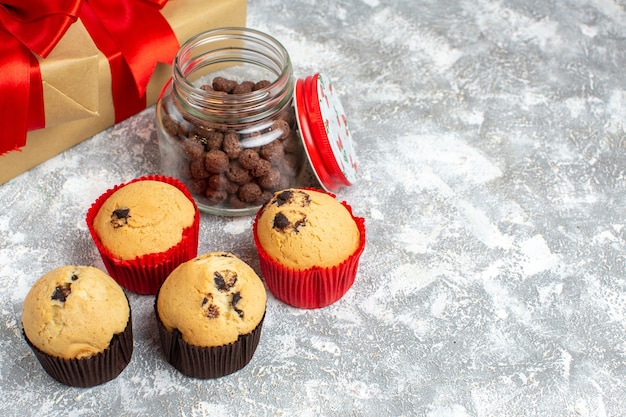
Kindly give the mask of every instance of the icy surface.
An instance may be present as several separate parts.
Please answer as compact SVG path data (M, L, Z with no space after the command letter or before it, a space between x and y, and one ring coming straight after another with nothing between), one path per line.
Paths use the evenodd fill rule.
M234 375L207 381L188 379L164 362L159 350L151 298L130 294L135 330L135 353L129 366L116 380L96 388L78 389L62 386L47 376L21 337L21 303L32 283L48 269L71 263L103 267L83 220L89 205L109 186L159 170L153 107L105 131L0 187L0 415L7 416L429 416L626 416L626 177L626 7L621 0L540 0L380 0L308 1L250 0L248 25L272 34L288 48L298 77L320 71L328 74L339 91L354 136L360 171L358 184L337 194L366 219L368 238L356 283L343 299L330 307L309 312L288 307L270 296L264 330L256 355L248 366ZM231 250L259 271L249 218L224 218L202 215L200 252Z

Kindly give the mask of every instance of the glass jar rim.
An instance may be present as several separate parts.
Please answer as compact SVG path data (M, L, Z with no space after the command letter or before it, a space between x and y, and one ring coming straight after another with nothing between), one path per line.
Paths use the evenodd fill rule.
M234 113L242 114L241 109L244 108L253 113L263 113L261 109L267 107L267 102L278 98L280 105L286 103L293 92L293 72L289 53L279 40L268 34L255 29L243 27L223 27L199 33L185 42L180 48L173 61L172 70L176 93L186 96L184 101L200 108L219 109L219 114L224 115L224 110L232 107ZM269 85L254 91L233 95L225 95L220 92L203 89L188 78L204 66L203 61L212 60L212 64L251 64L264 68L277 77L271 81Z

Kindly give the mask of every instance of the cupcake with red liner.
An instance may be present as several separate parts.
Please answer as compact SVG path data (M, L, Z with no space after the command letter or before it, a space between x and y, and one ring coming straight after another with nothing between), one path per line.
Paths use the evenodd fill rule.
M88 211L86 221L92 237L108 272L122 287L139 294L154 295L167 276L180 264L197 256L200 214L196 204L184 184L177 179L158 175L137 178L108 190L95 201Z
M365 223L363 218L354 216L351 208L347 203L337 201L334 194L312 189L300 189L294 188L276 192L270 200L258 211L253 226L254 241L258 251L261 271L268 289L280 300L295 307L311 309L324 307L340 300L353 284L358 270L359 261L365 245Z
M165 359L180 372L191 377L204 379L221 377L240 370L250 362L259 343L266 307L266 291L262 281L251 267L231 253L223 252L215 252L202 255L182 264L171 273L161 287L154 303L160 342Z
M130 361L133 351L132 317L129 302L122 288L106 273L94 267L69 265L57 268L45 274L32 286L23 303L22 314L23 336L46 372L56 380L66 385L78 387L89 387L105 383L117 377L126 367Z

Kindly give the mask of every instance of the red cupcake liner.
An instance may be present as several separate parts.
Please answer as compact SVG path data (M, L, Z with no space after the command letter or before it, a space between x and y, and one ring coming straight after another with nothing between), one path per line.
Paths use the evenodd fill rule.
M268 288L279 300L294 307L306 309L313 309L325 307L334 303L343 297L353 284L357 275L360 258L364 250L366 237L365 218L353 216L352 208L345 202L340 202L349 212L356 224L360 234L360 240L356 251L341 264L329 268L317 267L300 270L284 266L270 257L262 247L257 235L257 225L262 209L257 213L253 226L253 234L256 247L259 255L260 267L264 280ZM335 198L334 194L318 190L312 190L325 193Z
M181 333L177 330L170 332L164 326L159 316L156 300L154 306L161 348L166 361L184 375L199 379L214 379L231 374L244 368L251 360L259 343L265 314L257 326L249 333L238 337L237 341L227 345L212 347L201 347L192 345L184 341Z
M114 335L108 348L97 354L82 358L69 359L53 356L42 351L33 345L24 332L23 336L43 368L52 378L65 385L84 388L103 384L116 378L127 366L131 359L133 350L132 312L125 330L121 333Z
M149 295L154 295L167 277L178 265L196 257L198 248L200 213L194 200L187 188L182 182L174 178L160 175L151 175L133 179L127 183L118 185L108 190L95 201L87 212L86 221L92 238L100 254L106 269L111 277L122 287L138 294ZM183 230L182 239L178 244L164 252L149 254L130 260L123 260L119 259L103 246L93 227L93 222L100 208L109 196L119 189L131 183L146 180L160 181L175 186L193 203L195 210L195 215L193 224Z

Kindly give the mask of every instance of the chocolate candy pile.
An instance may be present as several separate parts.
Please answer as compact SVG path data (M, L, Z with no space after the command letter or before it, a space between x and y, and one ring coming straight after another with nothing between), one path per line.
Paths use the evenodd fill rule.
M167 134L176 139L175 149L181 162L178 166L179 178L184 181L198 202L211 206L222 204L235 209L261 205L271 198L274 191L291 187L302 163L303 148L294 128L295 119L293 108L289 107L271 120L267 120L248 126L237 126L237 130L217 124L211 125L176 121L171 115L164 114L162 124ZM202 89L230 95L248 93L270 85L268 81L253 82L245 81L240 83L220 77L215 77L210 85L203 85Z

